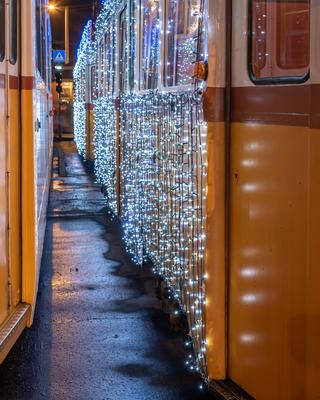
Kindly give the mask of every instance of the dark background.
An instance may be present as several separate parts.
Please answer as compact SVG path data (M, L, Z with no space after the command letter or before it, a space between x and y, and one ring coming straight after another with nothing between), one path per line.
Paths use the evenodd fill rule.
M98 14L99 10L100 0L55 0L49 2L57 6L57 10L51 13L51 19L53 43L53 49L64 49L64 6L69 6L70 8L69 20L70 34L70 64L67 66L74 67L76 60L76 55L83 29L87 21L91 19ZM70 73L72 77L72 67ZM68 67L65 72L69 71Z

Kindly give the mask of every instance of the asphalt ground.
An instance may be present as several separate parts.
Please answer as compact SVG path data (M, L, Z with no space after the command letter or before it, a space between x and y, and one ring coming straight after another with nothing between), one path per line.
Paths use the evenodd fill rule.
M185 365L187 354L183 346L182 333L173 331L168 317L155 293L155 279L149 266L136 267L125 252L120 223L109 214L99 186L87 172L78 156L73 141L60 142L60 149L55 151L52 182L49 201L48 216L35 320L32 327L24 332L0 368L0 400L60 399L67 400L192 400L213 398L198 389L200 381L198 375L188 371Z

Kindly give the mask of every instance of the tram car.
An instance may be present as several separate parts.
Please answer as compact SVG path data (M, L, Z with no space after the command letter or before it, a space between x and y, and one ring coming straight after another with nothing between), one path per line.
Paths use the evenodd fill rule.
M230 399L287 400L314 400L320 397L320 307L319 284L320 236L318 230L320 223L319 205L320 201L320 53L318 47L320 32L320 9L318 0L134 0L105 2L95 24L89 23L84 32L75 69L75 124L78 149L84 159L93 162L96 175L103 185L110 208L122 221L127 248L137 263L150 259L177 307L175 313L184 312L189 321L191 353L187 362L191 369L200 371L212 390L222 398Z
M51 81L51 39L50 22L47 10L47 0L1 0L0 5L0 148L1 153L0 162L0 364L25 327L30 326L33 319L46 221L46 215L52 152L52 97L50 89Z

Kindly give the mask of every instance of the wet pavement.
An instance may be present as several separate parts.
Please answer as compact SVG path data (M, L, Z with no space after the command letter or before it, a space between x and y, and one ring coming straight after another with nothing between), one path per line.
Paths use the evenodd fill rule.
M210 398L198 390L199 380L197 375L188 372L184 365L186 353L182 345L182 336L170 329L168 317L162 310L161 303L155 295L155 280L148 267L141 268L133 265L124 250L121 229L116 219L112 219L107 212L100 188L86 172L76 153L74 143L69 141L60 143L64 153L66 176L59 176L59 164L57 155L54 159L54 171L49 205L47 226L35 321L32 327L24 332L5 361L0 367L0 400L62 399L70 400L197 400Z

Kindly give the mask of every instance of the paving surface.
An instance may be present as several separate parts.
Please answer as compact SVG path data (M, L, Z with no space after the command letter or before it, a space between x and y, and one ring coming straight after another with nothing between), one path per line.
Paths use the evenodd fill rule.
M48 214L48 220L35 321L32 328L25 331L5 361L0 367L0 400L60 399L67 400L196 400L210 398L198 390L199 381L197 376L188 372L184 366L186 356L180 335L170 330L167 318L161 309L161 303L155 295L155 280L147 268L142 269L133 265L124 251L119 224L108 215L100 189L86 173L76 153L73 142L62 142L66 168L66 177L58 176L59 163L56 156L54 160L54 172Z

